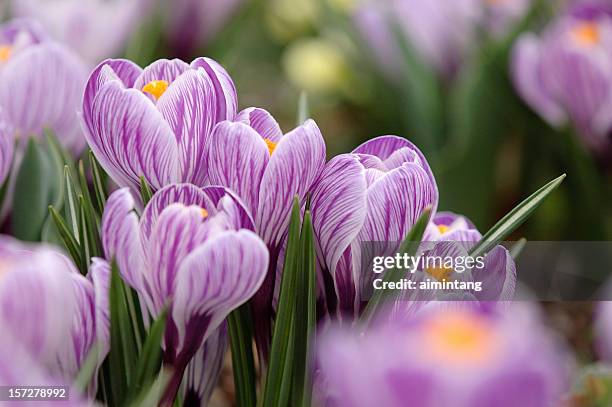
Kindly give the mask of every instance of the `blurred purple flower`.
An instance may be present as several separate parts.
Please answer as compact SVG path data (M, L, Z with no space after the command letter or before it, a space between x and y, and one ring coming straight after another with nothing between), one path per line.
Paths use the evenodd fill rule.
M471 53L478 38L478 28L483 27L496 36L502 35L524 15L532 0L499 1L491 0L457 0L453 1L441 0L364 0L354 15L354 20L368 46L372 49L380 64L391 76L398 77L405 68L401 58L402 52L393 24L396 24L405 39L420 55L425 62L446 78L453 76L461 65L467 54Z
M0 239L0 325L3 335L15 337L34 361L45 369L46 373L52 377L69 382L73 381L93 346L97 343L101 363L109 345L108 331L107 274L92 270L89 280L82 276L64 255L46 246L28 246L3 235Z
M512 64L513 77L518 92L529 105L552 126L559 127L565 125L569 120L584 138L586 144L595 149L606 145L609 141L609 135L612 128L612 10L601 3L586 3L575 6L572 10L549 25L539 37L532 33L524 34L515 45Z
M595 336L595 342L599 356L607 362L612 362L612 301L603 301L598 303L595 310L595 322L594 326ZM607 292L611 292L609 288Z
M252 232L253 222L239 200L221 187L200 188L190 184L169 185L156 193L145 208L140 221L134 211L135 202L128 189L124 188L113 193L107 202L102 221L102 240L107 260L115 259L123 277L140 295L141 299L153 317L157 317L165 306L171 307L164 339L164 363L173 367L175 372L169 385L168 397L173 397L178 390L184 371L191 359L231 311L249 299L257 290L263 281L268 265L268 252L263 242Z
M7 178L13 161L14 147L15 142L14 139L14 133L12 127L5 117L0 106L0 185L3 185Z
M103 59L117 56L125 47L130 38L140 26L142 20L150 15L152 0L64 0L60 1L44 0L12 0L12 11L16 16L33 18L40 22L55 39L69 46L93 66L98 64Z
M543 407L557 405L562 395L569 387L569 371L573 363L562 345L542 324L536 311L524 303L516 303L507 308L498 308L485 312L470 307L450 308L432 308L418 315L406 324L391 324L364 332L358 332L333 328L324 334L318 343L317 362L321 372L318 381L319 397L334 406L368 407L375 406L410 406L415 407L452 406L458 407L519 406Z
M42 137L44 128L52 130L67 149L74 153L79 153L85 144L78 120L77 111L87 75L87 68L77 55L61 44L50 41L40 27L34 22L27 20L13 20L0 26L0 97L0 106L9 122L12 126L17 138L23 142L30 136Z
M361 303L361 287L371 276L361 275L362 263L368 264L368 259L362 259L364 242L387 242L394 246L383 250L397 250L401 242L425 209L429 206L434 213L438 202L437 185L426 159L416 147L402 137L384 136L369 141L356 148L353 153L340 155L332 159L326 166L313 190L311 203L314 229L318 241L317 253L328 310L346 312L350 315L357 313Z
M82 113L83 128L88 142L101 165L118 185L138 189L140 175L144 176L153 190L158 190L164 186L178 182L189 182L203 187L206 173L204 141L210 134L217 123L224 120L233 120L236 115L237 99L235 88L230 76L217 62L206 58L199 58L188 64L180 60L158 60L144 69L127 60L105 60L90 75L85 91Z
M171 48L176 55L183 57L190 55L199 47L208 42L222 28L244 0L174 0L166 2L166 20L168 40Z

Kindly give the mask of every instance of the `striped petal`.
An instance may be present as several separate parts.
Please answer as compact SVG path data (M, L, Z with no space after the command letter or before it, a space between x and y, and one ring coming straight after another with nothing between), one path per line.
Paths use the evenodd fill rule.
M189 69L189 65L181 60L177 59L170 60L164 59L159 59L146 67L135 81L133 87L138 90L142 90L145 85L153 81L162 80L171 83L184 72Z
M222 185L232 190L245 202L252 213L257 209L261 182L266 168L270 159L268 148L263 139L250 127L244 124L226 121L217 125L206 148L207 153L208 181L214 185Z
M277 121L272 116L270 113L263 109L254 107L249 107L249 108L242 110L237 116L235 120L236 121L246 124L255 130L260 136L273 142L278 143L283 135L282 131Z
M98 258L93 258L89 276L93 285L94 291L95 313L96 335L100 352L100 364L104 358L110 347L110 317L109 294L110 278L111 272L110 265L105 260Z
M217 62L209 58L200 57L195 59L191 64L191 68L199 70L204 70L212 82L216 97L216 107L214 114L218 121L227 120L233 120L237 113L237 95L235 86L230 76L224 68ZM209 114L213 114L212 110Z
M224 323L210 335L208 339L202 344L185 370L185 376L183 382L183 401L184 405L198 406L206 406L219 379L223 365L224 357L227 349L228 339L227 325Z
M313 226L317 239L318 246L328 270L334 275L338 261L349 245L357 236L362 226L366 216L366 184L363 167L355 155L345 154L336 157L327 164L313 190L311 205L312 209Z
M474 281L482 282L483 291L474 294L480 301L504 301L513 299L516 283L516 267L515 263L507 249L500 245L498 245L489 252L485 258L485 263L483 268L473 268L472 273Z
M269 245L278 246L288 227L293 198L297 195L302 203L307 192L319 176L324 167L326 154L324 141L319 129L313 120L309 120L284 136L278 144L271 157L261 183L258 208L256 216L256 225L264 241Z
M216 329L229 313L252 297L263 282L268 266L269 257L267 249L259 237L250 231L242 230L237 232L228 231L208 240L185 258L176 280L176 288L172 312L172 317L177 326L179 343L179 347L188 350L196 351L204 340ZM198 334L187 332L189 327L197 327Z
M228 213L235 213L232 217L237 219L235 229L245 229L253 231L255 230L254 220L243 201L230 190L224 187L218 186L210 186L202 188L202 190L213 202L217 207ZM230 205L226 197L230 198L232 204Z
M7 61L0 71L0 103L7 117L19 135L26 137L32 135L42 137L44 129L48 128L54 131L58 138L67 149L75 153L80 152L85 144L77 115L87 74L86 66L74 53L59 44L51 43L43 43L25 49Z
M92 120L88 127L88 141L94 153L103 167L120 186L130 186L138 190L140 176L144 176L153 189L158 189L177 180L178 176L178 150L174 135L168 124L153 104L141 92L131 89L125 89L119 81L110 81L99 90L92 107Z

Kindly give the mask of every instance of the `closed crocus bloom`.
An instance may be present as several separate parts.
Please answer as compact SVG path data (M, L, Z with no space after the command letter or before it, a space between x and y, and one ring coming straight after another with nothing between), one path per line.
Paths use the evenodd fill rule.
M0 185L4 184L9 173L13 159L14 147L15 143L14 138L14 133L12 127L4 115L0 107Z
M93 282L79 274L73 264L62 254L46 246L28 246L7 237L0 237L0 325L3 333L12 334L19 338L21 344L34 360L43 367L50 376L70 382L73 381L93 346L97 341L101 354L108 348L108 322L98 317L100 313L108 314L107 304L103 302L108 292L104 277L98 272L92 272Z
M164 363L173 367L175 372L169 385L168 397L172 397L178 390L184 371L192 357L232 310L248 300L261 285L268 266L268 251L259 237L252 230L254 224L238 199L220 187L200 188L190 184L179 184L165 187L157 192L146 206L140 220L134 212L135 201L126 187L114 192L107 202L102 221L102 240L107 259L115 259L124 279L137 290L154 318L167 306L171 308L164 338Z
M520 95L538 114L555 127L563 126L569 121L583 137L587 145L595 149L606 145L609 141L608 136L612 126L612 14L612 10L598 3L577 5L571 13L563 15L546 28L540 36L531 33L523 35L515 46L512 67L515 85Z
M37 20L44 26L55 39L69 46L91 64L95 65L104 59L116 56L125 46L130 37L140 26L141 21L148 16L152 4L151 0L12 0L12 7L13 14L20 17L29 17Z
M65 148L74 153L80 152L86 143L81 130L77 113L87 75L87 68L81 59L65 46L49 40L37 23L27 20L13 20L0 26L0 105L16 136L22 141L31 136L42 137L45 129L51 129Z
M180 60L158 60L144 69L127 60L106 60L99 65L90 76L86 86L82 109L83 126L87 141L101 165L118 185L137 189L142 175L154 190L175 182L188 182L200 186L204 185L206 169L203 157L205 152L204 141L219 121L233 120L236 115L237 99L234 84L225 70L215 61L205 58L199 58L188 64Z
M572 363L563 345L542 325L539 314L526 303L516 303L509 307L485 312L467 307L447 308L432 308L418 315L406 324L393 324L362 332L334 329L324 334L319 343L317 359L321 374L320 396L336 406L367 407L384 405L390 407L400 406L425 407L450 406L460 407L523 406L543 407L559 405L562 396L569 386L569 373Z
M317 252L322 273L331 276L334 287L325 286L327 305L333 313L336 303L340 311L352 314L360 308L362 283L370 277L361 275L362 265L361 256L364 242L385 242L392 246L384 250L396 250L416 221L427 207L435 211L438 200L438 192L435 180L426 159L418 149L405 139L394 136L383 136L364 143L351 153L337 156L327 164L313 190L311 204L314 230L317 237ZM330 281L324 277L322 281Z

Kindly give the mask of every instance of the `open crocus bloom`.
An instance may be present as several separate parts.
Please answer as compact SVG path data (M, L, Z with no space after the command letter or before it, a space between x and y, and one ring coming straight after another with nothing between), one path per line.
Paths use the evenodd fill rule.
M254 224L236 196L219 187L200 188L190 184L179 184L166 187L158 191L147 205L140 220L134 211L135 203L127 187L114 192L107 202L102 221L102 238L106 259L115 259L124 279L137 290L146 308L156 318L165 306L171 307L164 340L164 362L174 367L175 373L169 386L173 395L177 391L186 367L196 352L232 310L248 300L261 285L268 266L268 252L263 242L251 230Z
M144 177L155 191L170 183L185 182L203 186L206 172L204 160L204 141L219 121L233 120L236 115L237 99L234 84L225 70L216 62L207 58L199 58L188 64L180 60L159 60L143 69L128 60L105 60L91 74L85 89L82 112L83 126L87 141L101 165L117 184L123 187L138 188L140 176Z
M524 34L515 46L512 64L514 82L518 92L529 105L550 124L557 127L565 125L569 120L591 148L600 148L609 144L608 134L612 128L612 10L602 2L590 4L583 2L574 7L570 13L564 15L547 27L540 37L532 33Z
M148 0L65 0L58 1L40 0L13 0L12 5L12 11L17 16L34 18L42 24L56 39L69 46L94 66L103 59L115 56L125 47L128 39L140 26L140 22L149 15L152 1Z
M84 278L64 255L46 246L29 246L7 237L1 236L0 241L0 328L2 335L18 339L25 352L51 377L71 383L74 380L94 344L98 343L101 362L108 347L108 292L107 275L100 270L91 271L89 278Z
M384 251L396 250L423 211L428 207L435 211L438 200L438 192L435 180L428 164L421 152L407 140L394 136L384 136L367 141L349 154L338 155L327 164L313 190L312 205L313 226L318 242L317 253L322 279L325 283L326 302L330 312L343 311L352 314L358 311L362 300L360 293L363 282L371 276L361 275L362 264L369 264L369 259L362 259L364 244L371 242L384 242L387 246Z
M542 324L536 311L524 303L485 312L468 307L446 308L433 308L414 318L405 325L393 324L362 332L334 328L324 334L318 344L317 361L321 371L319 396L336 406L362 407L381 405L392 407L399 406L427 407L442 406L470 407L501 406L542 406L557 405L563 392L568 389L571 361L562 346Z
M66 47L50 40L36 23L26 20L13 20L0 26L0 106L18 138L25 139L31 136L42 137L45 129L52 130L65 147L74 154L80 152L85 144L76 113L87 76L87 68L77 55Z

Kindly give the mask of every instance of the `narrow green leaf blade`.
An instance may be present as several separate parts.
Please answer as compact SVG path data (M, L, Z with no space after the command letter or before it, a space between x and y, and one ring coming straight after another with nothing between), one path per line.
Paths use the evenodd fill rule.
M307 93L303 90L300 94L298 104L297 126L301 126L310 116L310 112Z
M283 271L275 324L273 333L269 364L262 399L263 407L287 406L289 395L288 390L292 381L291 369L287 365L291 358L292 332L294 326L297 280L298 269L297 264L300 246L300 206L297 196L293 205Z
M153 195L152 191L148 183L144 177L145 176L141 176L140 179L140 190L141 196L143 203L145 206L149 202Z
M92 151L89 149L89 160L93 177L93 186L95 201L98 213L102 216L107 196L105 185L106 185L106 175L100 166Z
M99 353L100 345L97 341L91 348L81 368L78 373L74 383L74 388L80 393L84 393L90 383L94 377L99 360L100 356Z
M564 174L545 185L522 202L507 214L499 221L486 233L475 247L471 249L470 256L475 257L484 255L522 224L543 201L551 193L562 183L566 175Z
M523 238L521 238L511 247L509 251L512 258L512 259L516 260L519 257L523 250L527 242L527 239Z
M410 256L414 256L421 242L431 214L431 208L426 208L415 223L402 244L398 252L402 254L407 254ZM387 290L374 290L371 298L368 302L362 316L362 321L367 323L376 312L382 303L393 294ZM388 270L383 277L383 282L395 282L400 280L404 277L406 270L398 269L393 268Z
M53 206L49 206L49 210L51 217L54 221L65 247L70 255L81 271L83 273L85 273L83 266L83 260L81 256L81 249L77 241L62 217Z
M251 313L248 302L232 312L228 318L228 326L232 359L236 399L236 405L239 407L248 407L255 406L257 401L256 394L256 378L252 342L253 338L251 318Z

